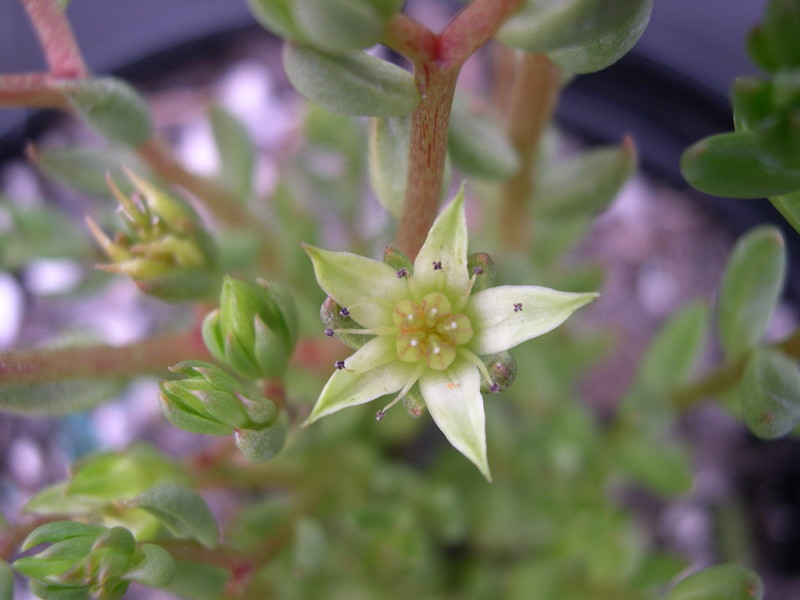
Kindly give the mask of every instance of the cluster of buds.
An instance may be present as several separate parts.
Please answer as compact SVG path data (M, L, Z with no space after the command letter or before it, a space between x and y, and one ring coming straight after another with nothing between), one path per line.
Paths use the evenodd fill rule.
M104 270L129 276L142 291L170 302L195 301L215 293L219 286L219 276L215 269L215 253L213 243L195 211L183 200L157 187L130 171L125 171L135 190L129 198L109 176L108 184L119 204L119 211L125 223L126 231L117 233L111 240L91 218L86 219L93 236L111 261L98 267Z
M163 413L172 424L189 432L219 436L234 435L236 445L250 461L263 461L271 459L283 446L288 430L288 418L285 412L279 410L273 402L265 398L249 393L239 381L214 365L200 361L186 361L169 368L172 372L183 375L183 379L160 382L160 398Z
M297 309L293 299L287 290L277 283L260 280L253 284L225 276L220 296L220 308L210 313L204 321L202 333L206 346L216 359L229 366L245 379L275 378L285 373L297 339L298 319Z
M155 587L167 585L175 574L175 561L168 552L156 544L138 544L130 531L122 527L106 527L70 521L56 521L38 527L28 536L23 545L23 551L44 544L50 544L36 554L18 559L13 565L17 571L31 578L31 586L33 593L42 598L86 598L90 596L99 600L116 600L124 595L131 581L136 581Z

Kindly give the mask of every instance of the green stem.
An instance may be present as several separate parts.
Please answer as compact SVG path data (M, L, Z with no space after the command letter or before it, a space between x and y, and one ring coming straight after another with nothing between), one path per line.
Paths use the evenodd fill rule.
M0 354L0 385L18 385L90 377L128 377L144 373L161 372L165 367L190 358L212 360L198 330L184 332L153 337L130 345L117 347L101 346L9 351Z
M55 0L20 0L27 12L36 32L45 55L52 77L62 79L77 79L87 77L89 73L77 44L71 27L63 10L56 4Z
M749 356L749 354L725 365L698 381L677 391L672 397L672 405L678 410L684 411L711 397L717 396L734 386L741 378ZM787 339L773 345L772 347L795 359L800 358L800 329L796 329Z
M538 151L543 132L551 120L559 95L561 84L561 70L543 54L523 54L517 67L510 94L507 121L507 134L520 159L520 166L516 174L504 184L500 217L501 239L508 249L523 250L530 244L531 216L530 206L535 185L535 169Z

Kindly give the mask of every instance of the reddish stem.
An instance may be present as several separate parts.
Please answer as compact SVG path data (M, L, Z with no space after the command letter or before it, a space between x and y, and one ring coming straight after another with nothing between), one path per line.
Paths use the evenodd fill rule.
M473 0L450 22L441 34L441 49L439 59L443 64L462 64L480 48L490 40L504 22L519 8L524 0Z
M156 336L130 345L117 347L100 346L31 350L17 350L0 354L0 385L18 385L90 377L127 377L150 372L161 372L168 366L189 359L212 360L197 329L185 332Z
M89 73L73 34L72 29L63 10L61 10L54 0L21 0L22 4L27 12L36 32L48 63L50 72L53 78L64 79L77 79L87 77Z
M397 13L390 21L384 34L383 43L388 47L405 56L416 66L431 60L437 55L439 43L439 37L423 25L401 13Z
M22 74L12 74L0 75L0 108L21 107L51 108L65 110L69 109L69 104L60 92L50 87L52 77L45 73L24 73Z

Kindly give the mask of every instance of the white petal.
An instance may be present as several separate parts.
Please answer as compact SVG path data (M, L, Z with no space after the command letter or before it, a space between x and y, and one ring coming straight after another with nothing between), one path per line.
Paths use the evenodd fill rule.
M349 309L351 317L362 326L368 328L392 324L391 315L394 303L409 296L407 279L397 277L396 271L384 263L347 252L332 252L304 244L304 249L312 261L317 280L321 288L339 304Z
M415 365L396 361L375 368L365 372L356 372L345 369L336 371L331 377L323 389L318 400L311 413L302 426L306 426L323 417L345 408L362 404L384 395L395 393L402 389L406 382L413 374Z
M578 293L562 292L538 286L500 286L483 290L472 295L467 306L466 311L472 322L475 335L468 345L477 355L489 354L509 349L527 340L543 334L553 329L565 321L575 310L590 302L599 295L595 293Z
M415 284L421 295L434 291L451 290L457 298L465 289L470 279L467 269L467 246L468 240L466 220L464 208L464 191L463 186L457 195L435 220L422 247L414 262L414 278ZM434 269L434 263L441 263L441 269Z
M371 339L344 361L347 370L357 372L365 372L393 361L397 360L396 339L394 336L387 336L377 336Z
M427 407L436 424L455 448L475 464L487 480L491 481L486 451L485 417L483 399L480 393L480 376L476 367L465 360L457 360L451 368L443 372L429 370L420 378L419 385Z

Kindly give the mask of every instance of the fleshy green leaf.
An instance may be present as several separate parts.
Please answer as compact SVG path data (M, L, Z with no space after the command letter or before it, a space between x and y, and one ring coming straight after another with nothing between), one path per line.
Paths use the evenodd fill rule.
M783 69L800 67L800 8L795 1L770 0L766 5L763 22L753 29L748 39L747 50L752 60L760 67L769 72L773 72Z
M403 209L406 190L409 159L410 120L405 117L390 117L370 119L369 140L369 171L371 185L380 202L396 219L400 219Z
M292 0L291 11L294 21L309 44L323 51L338 54L363 49L378 43L384 31L386 20L371 0L338 0L334 2L327 0Z
M483 116L472 114L462 108L461 104L455 104L451 115L448 142L448 152L454 166L465 173L492 180L508 178L519 169L519 159L514 148L500 125Z
M627 17L618 25L601 32L596 36L577 45L554 50L548 53L548 57L566 72L580 74L595 72L603 69L613 64L628 52L635 44L643 33L649 21L653 0L635 0L631 5ZM604 4L604 8L608 9L608 4Z
M454 447L476 465L487 480L492 481L486 453L485 418L483 400L480 391L480 374L477 368L466 360L457 360L450 368L443 372L427 370L418 383L426 405L435 423Z
M531 52L547 52L558 49L587 43L621 27L631 19L640 9L643 0L618 0L612 3L608 3L601 0L548 0L543 1L530 1L502 26L497 38L509 46Z
M774 101L770 82L752 77L741 77L736 80L733 90L733 107L735 131L740 132L751 131L759 126L762 120L775 110Z
M760 340L778 301L785 277L785 245L780 230L771 226L761 226L750 231L737 242L725 270L721 284L718 311L718 325L720 342L727 357L732 360L755 346Z
M345 360L345 368L335 371L323 389L313 411L304 424L308 425L321 418L345 408L365 403L384 395L400 391L408 382L415 370L414 364L397 361L393 338L386 336L378 336L366 344L351 357Z
M283 410L272 423L261 429L237 429L234 433L235 444L247 459L254 462L260 462L270 460L276 456L284 447L289 429L289 419L287 413Z
M562 292L538 286L500 286L487 289L472 295L465 311L472 321L476 334L468 345L477 355L485 355L509 349L525 341L548 332L563 323L574 311L595 299L599 295L595 293L578 293Z
M143 544L141 547L144 557L136 566L125 574L125 579L133 580L152 587L163 587L169 584L172 580L174 576L176 568L175 561L168 551L160 546L153 544Z
M178 596L195 600L219 600L223 595L224 587L230 576L230 570L206 563L198 563L178 560L176 564L175 574L171 582L163 587L169 592Z
M220 106L214 105L211 109L209 115L216 146L218 152L220 165L218 177L224 187L230 191L235 197L243 201L248 199L253 194L253 176L255 165L256 151L254 145L243 124L229 112Z
M27 550L37 545L44 543L54 543L79 537L89 537L93 539L107 531L106 528L101 526L97 526L75 521L54 521L56 522L47 523L36 528L28 535L22 545L22 550Z
M281 38L302 42L304 37L294 20L291 9L292 0L247 0L249 7L255 18L261 25Z
M31 591L39 598L43 600L89 600L90 596L88 587L83 586L79 587L75 587L63 585L56 585L46 584L35 580L31 580L30 585Z
M381 262L347 252L332 252L304 244L303 248L313 263L315 274L320 287L341 306L347 308L353 318L363 327L377 327L391 324L391 307L374 300L395 297L399 300L408 295L408 284L406 278L398 278L395 270Z
M543 170L536 192L538 206L545 215L555 217L563 217L577 215L587 215L594 216L606 209L609 204L617 195L622 187L634 173L637 165L637 154L632 138L627 138L618 146L610 146L589 150L568 161L561 161Z
M77 379L57 382L22 385L0 385L0 410L15 414L43 416L52 416L68 414L89 409L112 399L124 385L123 381L96 379Z
M127 504L146 510L161 521L165 526L177 536L195 538L207 547L213 547L217 544L218 532L216 521L208 506L199 494L190 488L171 483L164 483L150 489L132 500Z
M119 79L104 77L100 78L56 82L51 84L64 94L78 114L93 128L110 140L136 147L148 140L152 133L152 121L147 103L130 85Z
M464 185L435 220L414 262L414 276L409 285L418 291L420 296L439 290L449 290L458 295L467 288L470 276L467 270L467 250L468 240L466 219L464 205Z
M293 44L285 44L283 54L283 63L288 78L297 91L309 100L331 111L339 114L384 117L403 116L411 113L419 103L420 95L413 78L409 72L386 61L361 52L338 56L327 55L310 48Z
M750 429L760 437L770 439L781 437L789 433L800 421L800 370L796 364L783 354L775 350L765 349L757 349L749 359L743 375L741 396L744 420Z
M754 571L738 565L726 564L704 569L680 581L663 600L759 600L763 599L764 589L760 578Z
M760 149L756 134L751 132L738 132L718 134L701 140L684 151L680 164L682 174L692 186L703 192L719 196L734 198L759 198L790 193L800 189L800 168L788 168Z
M769 197L770 201L792 227L800 234L800 190L785 195Z

